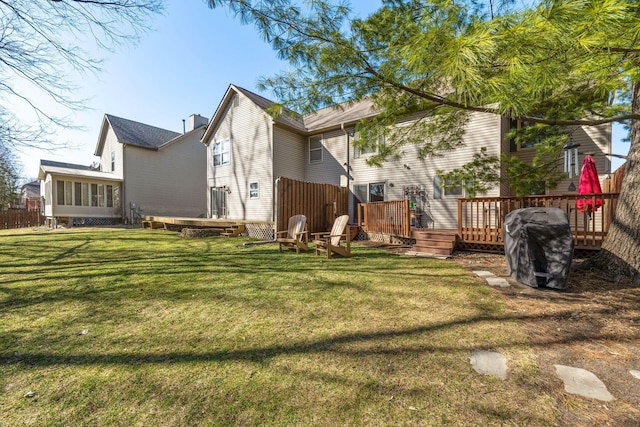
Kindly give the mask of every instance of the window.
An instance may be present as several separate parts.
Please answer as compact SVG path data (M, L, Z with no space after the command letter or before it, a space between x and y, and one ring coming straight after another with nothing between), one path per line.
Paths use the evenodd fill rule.
M255 199L259 198L259 184L258 182L254 182L249 184L249 193L250 199Z
M453 181L449 179L445 181L444 196L449 196L462 197L463 195L463 190L462 186L458 185L453 186Z
M121 186L117 185L113 187L113 207L116 208L120 208L120 187Z
M319 136L314 136L309 138L309 163L321 163L323 160L323 152L322 139L322 135L317 135Z
M442 199L443 195L453 197L463 197L463 190L462 186L458 185L452 186L453 181L449 179L443 187L442 182L442 178L439 176L434 177L433 199Z
M75 182L74 185L75 195L74 202L75 206L82 206L83 199L82 198L82 183L78 182Z
M111 185L106 185L106 203L107 207L113 207L113 186Z
M112 151L111 154L111 171L114 172L115 170L115 151Z
M231 140L228 139L215 143L213 147L213 162L214 166L226 165L230 163L230 141Z
M531 183L531 195L545 195L546 193L546 183L543 181L535 181Z
M97 207L98 205L98 185L96 184L91 184L91 206L93 207Z
M89 184L87 183L82 183L81 193L82 195L82 206L89 206L89 199L90 201L89 192Z
M73 195L73 183L70 181L65 181L64 184L65 191L64 200L64 204L67 205L72 205Z
M517 141L516 136L511 136L509 141L510 143L510 152L515 152L519 150L529 148L533 148L539 141L541 137L535 137L526 141ZM516 131L521 132L526 128L530 126L534 126L536 124L531 122L512 119L511 118L509 128L510 132Z
M369 202L373 202L384 201L384 189L385 185L383 181L379 183L373 183L369 184Z
M377 141L367 141L364 147L354 147L354 158L359 158L368 155L373 154L377 154L380 146L384 144L384 136L380 135L377 139ZM360 134L356 134L354 138L356 141L360 139Z
M65 200L64 181L57 181L56 186L57 205L64 205Z
M104 186L105 188L104 184L98 184L97 188L98 192L97 194L98 202L98 206L100 207L104 207L105 205Z

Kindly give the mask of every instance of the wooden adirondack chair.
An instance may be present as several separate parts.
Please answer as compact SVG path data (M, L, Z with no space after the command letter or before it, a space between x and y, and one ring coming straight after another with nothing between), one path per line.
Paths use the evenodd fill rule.
M316 248L316 255L320 254L321 251L326 251L327 255L327 258L331 258L332 254L335 253L345 257L350 257L351 255L350 245L351 237L348 227L349 215L343 215L336 218L330 232L316 233L311 233L315 236L313 241ZM342 244L344 241L344 247Z
M300 215L295 215L289 218L287 230L276 232L276 240L279 244L279 249L281 253L283 247L292 248L293 246L296 250L296 253L300 253L300 249L309 250L308 241L308 232L306 229L306 216L299 214ZM277 236L282 235L282 238Z

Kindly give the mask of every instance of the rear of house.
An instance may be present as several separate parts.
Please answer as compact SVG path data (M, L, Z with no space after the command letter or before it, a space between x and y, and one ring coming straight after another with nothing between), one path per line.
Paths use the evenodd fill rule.
M465 132L465 147L438 157L419 159L416 146L406 146L402 158L387 161L381 168L366 165L366 159L377 152L377 143L384 144L382 140L372 144L370 149L363 151L354 147L355 127L359 121L376 114L368 100L338 108L327 108L305 116L284 113L276 118L267 113L274 103L245 89L230 84L202 140L207 147L207 217L275 222L278 202L274 197L277 178L281 176L302 181L324 183L348 187L350 196L348 212L353 223L357 221L359 203L382 201L409 200L415 213L414 226L454 230L458 225L458 199L466 197L463 188L444 187L436 171L450 172L468 162L483 148L488 155L500 156L506 154L530 161L534 148L515 146L507 135L514 123L503 117L485 113L472 113ZM581 152L591 152L596 155L601 177L610 172L610 162L604 154L611 153L611 128L607 125L588 127L576 127L571 134L572 141L580 144ZM507 183L490 189L484 196L504 197L513 195ZM555 190L540 187L544 193L567 192L573 178L567 177Z

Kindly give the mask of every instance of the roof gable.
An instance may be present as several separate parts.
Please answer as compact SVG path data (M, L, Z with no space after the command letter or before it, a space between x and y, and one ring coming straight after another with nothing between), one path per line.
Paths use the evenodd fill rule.
M303 134L315 133L335 129L345 125L352 125L363 119L375 116L379 112L375 110L373 102L369 97L357 102L349 102L321 109L303 116L287 110L279 116L273 118L274 123L281 125ZM211 137L217 124L221 121L228 107L232 101L235 93L239 94L247 98L266 114L269 108L277 103L245 89L231 84L219 105L201 141L207 143Z
M122 118L107 114L105 116L112 128L119 142L125 144L138 146L144 148L156 149L167 142L177 137L182 134L176 132Z
M266 112L269 108L276 104L276 103L252 92L231 84L228 88L218 106L201 140L203 143L207 144L219 123L222 121L228 108L232 102L233 98L236 94L247 98L265 114L271 116ZM288 114L286 112L278 117L272 117L273 121L294 129L300 132L305 132L304 124L301 117L292 112Z

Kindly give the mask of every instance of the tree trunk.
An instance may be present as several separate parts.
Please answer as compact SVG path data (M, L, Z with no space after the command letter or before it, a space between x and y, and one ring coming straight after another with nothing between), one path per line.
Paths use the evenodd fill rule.
M616 277L620 275L630 276L640 278L640 120L633 120L631 127L631 144L626 165L625 173L617 207L612 223L600 252L586 262L584 266L589 268L594 267L607 272ZM632 95L632 109L635 114L640 113L640 82L633 84Z

